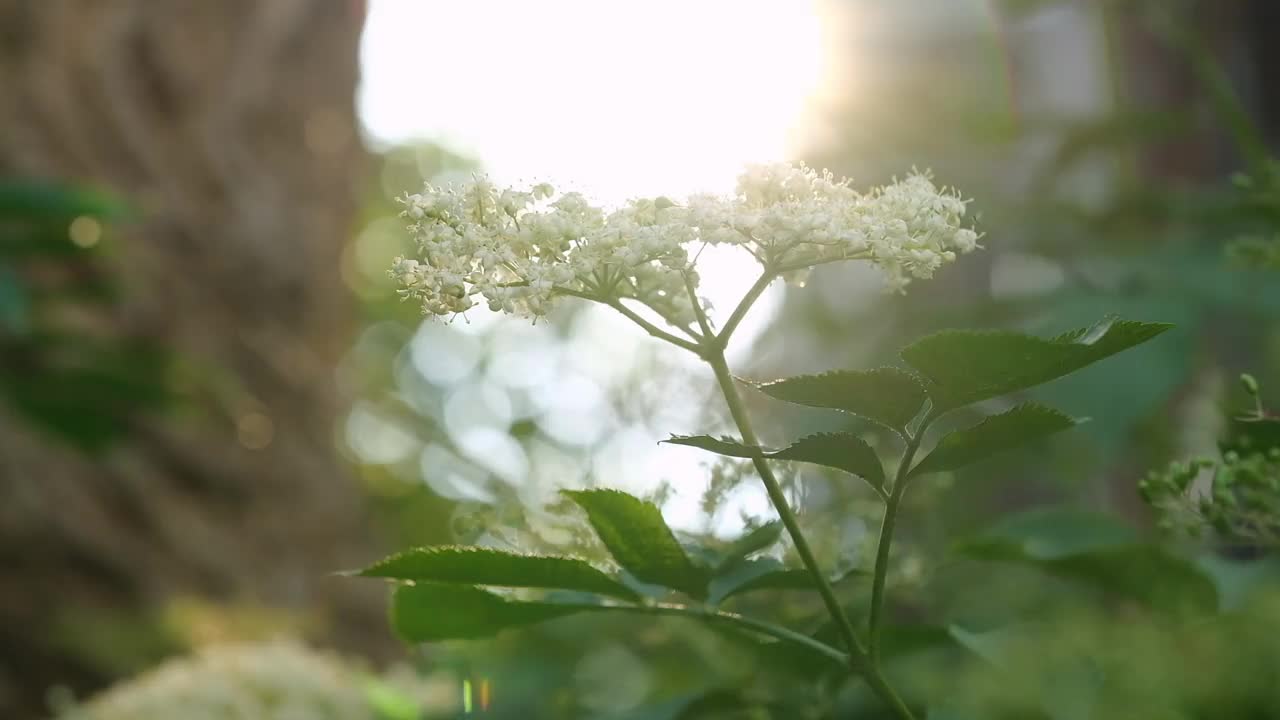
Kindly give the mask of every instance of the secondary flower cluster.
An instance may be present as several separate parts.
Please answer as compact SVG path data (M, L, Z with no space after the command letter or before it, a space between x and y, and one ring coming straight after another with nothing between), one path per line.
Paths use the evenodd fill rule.
M695 320L685 278L698 282L689 254L701 244L734 244L753 254L768 269L779 272L800 270L824 262L864 258L883 269L890 289L901 290L913 278L929 278L940 266L977 247L977 234L962 225L966 202L952 192L938 190L927 176L919 173L868 193L858 193L843 181L800 165L754 166L740 177L736 194L725 197L698 194L681 206L666 198L634 200L608 213L574 192L557 195L551 186L539 183L526 191L499 188L481 176L459 187L426 186L424 192L402 198L418 247L417 258L397 258L391 271L404 296L419 299L426 314L451 317L483 301L492 309L530 317L544 316L558 296L571 295L613 304L624 299L639 300L674 325L686 327Z
M419 705L422 712L432 715L454 709L456 686L449 677L425 678L400 668L375 677L359 665L334 654L313 649L291 640L281 639L264 642L208 646L187 657L179 657L102 692L85 703L61 708L56 720L297 720L320 718L348 720L374 720L385 717L374 705L369 688L376 686L402 700Z

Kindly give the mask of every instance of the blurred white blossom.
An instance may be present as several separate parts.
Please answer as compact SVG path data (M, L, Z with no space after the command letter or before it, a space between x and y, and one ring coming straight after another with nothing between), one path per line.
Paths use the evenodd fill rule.
M296 642L282 640L264 643L210 646L189 657L175 659L100 694L86 703L66 710L58 716L60 720L282 720L374 720L375 713L366 691L368 676L357 667L332 654L312 650Z
M404 296L419 299L426 314L450 317L484 301L492 309L534 318L546 314L556 297L570 295L612 304L625 299L638 300L675 326L688 327L695 317L685 286L686 275L697 284L694 259L701 244L730 244L752 254L767 271L792 276L817 264L850 259L868 260L884 271L889 289L902 290L913 278L929 279L938 268L977 247L978 234L962 225L967 202L952 191L937 189L927 174L918 173L867 193L856 192L847 181L806 167L781 164L750 167L739 179L736 193L729 196L695 195L682 205L665 198L633 200L612 212L592 205L578 192L559 195L545 182L525 191L498 188L480 175L460 187L427 185L423 192L402 198L418 247L417 258L397 258L391 271Z

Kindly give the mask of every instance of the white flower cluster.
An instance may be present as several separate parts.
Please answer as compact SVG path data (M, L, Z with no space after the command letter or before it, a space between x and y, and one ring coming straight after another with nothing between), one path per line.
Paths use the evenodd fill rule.
M751 168L740 177L736 194L728 197L697 195L681 206L665 198L633 200L611 213L592 205L578 192L556 196L550 185L539 184L526 191L499 189L481 176L459 188L427 186L423 193L402 198L418 247L417 258L397 258L391 272L405 296L420 300L427 315L449 316L470 309L481 297L491 309L532 317L545 315L556 296L572 295L609 303L629 298L641 301L673 325L686 327L695 319L686 289L686 274L697 284L689 253L701 243L737 245L752 253L767 269L789 272L836 260L865 259L884 269L890 288L900 290L913 278L929 278L942 265L977 247L978 234L962 226L966 202L954 193L937 189L926 174L916 174L869 193L857 193L847 182L802 166L771 165Z
M683 273L691 269L685 245L696 238L673 203L663 200L635 200L609 214L589 203L580 193L565 193L554 199L552 186L540 183L527 192L498 188L482 177L458 188L427 186L424 192L403 199L419 248L418 259L397 258L392 270L405 295L421 299L426 314L451 315L474 307L478 295L493 309L530 317L544 316L557 295L578 295L604 301L633 297L652 308L670 322L683 325L693 321L692 307L686 293Z
M907 178L862 194L851 188L847 180L835 178L830 172L819 173L805 166L769 165L752 167L739 178L736 195L728 198L709 195L693 196L688 203L688 221L702 241L742 246L767 266L795 271L832 261L855 259L869 260L885 273L889 290L900 291L914 278L928 279L944 264L977 248L978 234L962 225L967 202L953 192L938 189L927 174L913 172Z
M168 720L179 717L188 720L310 720L327 717L336 720L373 720L375 714L367 699L359 673L339 659L285 640L262 644L216 646L201 651L193 657L170 661L154 670L104 692L87 703L60 714L60 720Z

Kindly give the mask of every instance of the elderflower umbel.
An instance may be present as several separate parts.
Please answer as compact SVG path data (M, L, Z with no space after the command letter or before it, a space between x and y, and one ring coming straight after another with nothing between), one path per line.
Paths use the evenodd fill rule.
M868 260L884 272L889 289L900 291L913 279L928 279L944 264L977 247L978 234L962 225L967 203L952 191L939 190L926 174L920 173L861 194L828 172L818 173L807 167L776 164L749 168L739 179L736 192L730 196L694 195L683 206L665 198L633 200L611 212L592 205L579 193L560 194L544 182L525 191L498 188L481 176L459 187L426 186L424 192L402 198L418 247L417 258L397 258L391 271L404 296L420 300L425 313L444 317L464 312L482 300L490 309L534 318L546 314L556 298L568 295L614 304L628 298L639 301L676 326L687 327L695 319L685 280L698 281L689 253L704 244L730 244L749 252L772 274L791 274L822 263L854 259Z

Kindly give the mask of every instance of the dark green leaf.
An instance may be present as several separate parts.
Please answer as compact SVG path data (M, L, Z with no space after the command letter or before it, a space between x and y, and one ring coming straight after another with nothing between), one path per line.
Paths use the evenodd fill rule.
M1074 426L1078 421L1054 409L1033 403L1027 403L1013 408L1003 413L986 418L976 426L950 433L940 440L934 450L911 470L912 475L953 470L984 459L991 455L1025 445Z
M722 553L722 559L718 564L718 571L747 558L753 554L769 548L779 540L783 531L783 524L779 521L775 520L766 523L754 529L731 543Z
M473 547L441 546L415 549L393 555L359 572L361 576L455 584L560 589L604 594L628 600L639 600L638 595L614 579L582 560L562 557L542 557L516 554L494 549Z
M741 561L725 571L711 581L708 602L715 605L736 594L765 589L811 589L815 587L812 578L805 569L789 569L776 560L769 558Z
M763 451L759 448L747 445L729 438L716 438L706 435L699 435L695 436L674 436L660 442L693 447L729 457L744 458L751 458L761 455Z
M797 441L787 448L767 455L774 459L808 462L835 468L858 476L879 492L883 492L885 478L882 464L875 452L863 439L851 433L824 433L807 436Z
M699 720L705 718L725 718L744 717L743 713L756 706L744 698L739 690L717 689L694 692L678 697L642 706L618 715L610 714L610 720Z
M739 594L762 590L815 590L816 586L811 575L807 570L799 568L788 568L773 558L761 558L740 563L729 568L711 581L708 602L714 605ZM837 585L856 577L864 576L866 573L860 570L853 570L831 580L832 584Z
M1105 548L1136 544L1139 536L1134 529L1113 516L1067 507L1051 507L1020 512L1007 516L977 536L958 544L959 551L972 556L994 558L1011 551L1015 557L1023 556L1036 560L1050 560Z
M676 436L662 442L695 447L726 456L742 458L763 457L772 459L815 463L850 473L862 478L881 494L885 480L883 467L873 449L861 438L851 433L821 433L802 438L786 448L778 451L767 451L727 439L719 439L708 436Z
M902 430L920 411L926 398L926 393L919 380L912 374L898 368L887 367L864 371L837 371L816 375L799 376L756 385L758 389L776 399L812 407L836 409L855 414L896 430Z
M1091 328L1079 329L1048 340L1015 332L999 331L944 331L919 340L902 351L902 358L925 377L927 390L935 405L935 412L943 412L972 403L1032 387L1056 379L1157 336L1170 328L1168 324L1107 320Z
M1045 569L1054 574L1094 584L1109 592L1133 598L1156 609L1174 612L1213 612L1218 606L1217 589L1212 579L1194 564L1155 545L1139 545L1130 547L1114 548L1058 559L1045 565Z
M1159 547L1139 542L1131 529L1105 516L1074 511L1053 510L1028 513L1010 518L991 530L960 546L961 552L972 557L1031 565L1053 575L1085 583L1109 592L1131 598L1157 609L1210 611L1218 606L1217 591L1211 578L1192 562Z
M490 592L471 586L422 583L411 586L399 586L393 594L391 618L393 628L400 637L409 642L428 642L452 639L471 639L491 636L505 629L533 624L582 611L590 606L512 601Z
M654 505L619 491L602 490L565 491L565 495L582 507L600 539L618 563L640 581L676 589L698 598L705 597L709 574L708 569L694 565L662 518L660 510Z
M656 615L675 616L697 621L734 639L745 642L765 658L777 658L783 654L819 667L832 665L834 658L811 643L798 640L762 641L759 629L745 627L738 615L676 605L664 605L659 608L641 605L609 605L572 600L564 601L546 600L533 602L510 599L474 586L419 583L397 587L392 599L391 620L394 631L407 642L428 642L489 637L507 629L517 628L579 613L605 613L643 616L651 618Z
M1243 455L1252 452L1268 452L1280 447L1280 417L1270 416L1251 415L1232 418L1228 427L1227 436L1218 444L1222 453L1234 451Z

